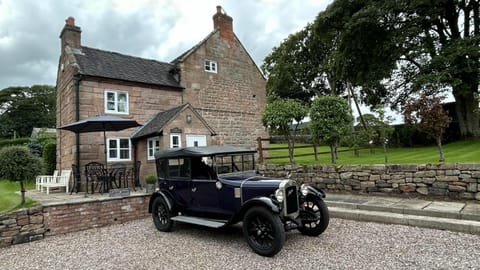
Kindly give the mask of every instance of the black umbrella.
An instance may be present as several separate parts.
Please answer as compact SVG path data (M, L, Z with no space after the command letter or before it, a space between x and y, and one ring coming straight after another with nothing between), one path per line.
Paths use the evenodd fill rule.
M140 126L140 124L136 121L131 119L127 119L115 116L107 115L96 115L98 116L90 117L58 128L61 129L68 130L77 133L98 132L103 130L105 150L104 148L105 158L105 166L107 163L107 153L106 138L105 131L118 131L123 130L129 128Z

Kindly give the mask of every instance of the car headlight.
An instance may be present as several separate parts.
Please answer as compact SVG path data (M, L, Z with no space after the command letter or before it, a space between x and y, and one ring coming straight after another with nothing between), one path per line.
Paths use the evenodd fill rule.
M282 201L283 203L284 198L284 194L283 190L279 189L278 188L275 192L275 197L277 201L281 203Z
M302 184L300 188L301 192L302 195L305 196L308 194L308 185Z

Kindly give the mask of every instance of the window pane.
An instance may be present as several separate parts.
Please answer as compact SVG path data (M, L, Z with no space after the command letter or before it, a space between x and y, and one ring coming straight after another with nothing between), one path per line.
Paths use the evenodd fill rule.
M117 148L117 140L111 139L109 141L109 148Z
M130 159L129 150L122 150L124 149L120 150L120 159Z
M120 148L129 148L129 139L120 139Z
M112 92L108 92L107 95L107 101L111 102L115 102L115 94Z
M127 97L126 93L119 93L118 96L118 102L121 103L126 103L127 99Z
M113 149L109 150L109 158L117 158L117 151L115 150L111 150Z
M115 103L113 102L108 102L107 105L107 109L110 110L114 111L115 109Z

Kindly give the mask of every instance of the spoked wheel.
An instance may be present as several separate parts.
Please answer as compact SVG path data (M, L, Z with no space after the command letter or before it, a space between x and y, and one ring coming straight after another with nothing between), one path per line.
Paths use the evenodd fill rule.
M262 256L273 256L281 250L285 241L285 232L281 221L278 215L275 215L268 210L262 207L254 207L248 211L244 217L243 222L243 232L247 242L253 251Z
M174 222L171 218L171 212L169 209L168 205L165 200L161 197L157 197L154 201L152 207L152 217L156 228L160 231L162 231L166 232L171 231L173 226Z
M303 234L310 236L317 236L324 232L328 226L329 222L329 212L327 207L324 201L317 197L313 196L308 196L305 202L301 205L300 212L300 217L302 226L297 229Z

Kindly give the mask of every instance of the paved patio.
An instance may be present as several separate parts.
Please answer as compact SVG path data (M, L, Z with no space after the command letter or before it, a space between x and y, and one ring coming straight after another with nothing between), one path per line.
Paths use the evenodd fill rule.
M71 195L70 192L66 193L63 191L52 191L47 196L46 192L41 192L34 189L26 191L25 196L34 200L40 204L44 206L58 205L62 204L71 203L75 203L91 201L108 200L120 197L126 197L139 196L146 195L145 189L141 188L137 188L136 191L130 190L130 194L127 196L110 196L110 193L101 193L87 194L84 192L72 193Z

